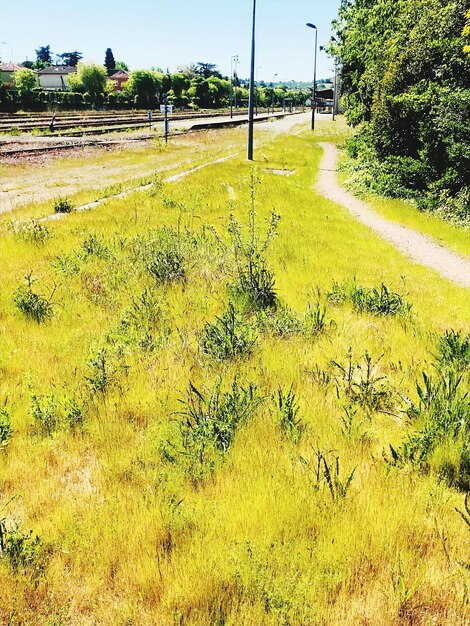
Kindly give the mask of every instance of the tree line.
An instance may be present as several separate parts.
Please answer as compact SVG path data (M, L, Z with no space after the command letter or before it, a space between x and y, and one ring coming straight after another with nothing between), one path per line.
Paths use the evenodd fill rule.
M355 159L354 167L366 188L391 196L416 199L422 208L440 211L446 216L470 223L470 8L468 0L342 0L338 17L334 24L336 33L328 48L341 69L341 79L348 122L357 129L354 136L348 143L349 154Z
M79 108L103 106L111 108L154 108L165 101L172 102L176 108L203 109L228 108L232 99L233 106L246 107L248 103L249 87L248 81L241 79L235 74L231 82L230 77L222 76L215 64L204 62L193 63L171 73L160 68L138 69L129 72L129 77L118 92L110 76L119 69L128 70L127 64L121 61L115 61L111 48L106 49L104 64L84 63L81 52L76 51L52 55L51 46L40 46L36 51L36 61L27 63L28 67L15 72L15 93L8 93L0 88L0 107L4 110L20 107L27 110L42 110L50 106L52 100L64 108ZM282 85L267 84L260 80L257 86L257 105L262 108L282 106L286 98L294 106L303 106L310 95L309 89L297 89ZM35 71L51 66L54 57L62 65L76 67L76 71L67 75L68 90L51 95L40 89Z

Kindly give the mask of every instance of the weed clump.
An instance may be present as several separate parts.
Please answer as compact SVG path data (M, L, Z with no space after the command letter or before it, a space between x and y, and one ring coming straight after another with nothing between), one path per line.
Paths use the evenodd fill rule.
M200 341L200 346L203 354L210 356L216 360L220 361L248 356L251 354L256 340L252 329L243 318L240 313L236 311L233 305L229 304L228 308L221 317L216 317L216 323L207 323L204 327Z
M0 449L5 448L8 444L11 438L13 431L11 424L11 420L9 412L6 407L6 401L3 406L0 410Z
M255 202L257 181L252 172L251 183L251 205L248 215L248 236L243 235L242 227L236 219L231 214L228 228L235 262L235 275L233 284L229 288L233 297L240 301L248 310L257 310L275 307L277 303L277 296L275 288L275 279L273 273L268 269L265 254L277 231L280 217L274 210L271 214L265 236L261 239L256 224L256 217Z
M52 390L43 395L39 395L35 393L31 394L30 398L31 404L31 413L34 420L36 433L45 436L51 436L62 427L66 427L72 432L77 432L83 430L85 423L85 409L82 403L77 400L74 396L67 394L58 397Z
M357 405L368 412L369 414L376 411L383 411L388 412L392 405L393 395L391 388L384 383L386 377L377 374L377 367L382 357L380 357L374 362L366 350L362 361L353 362L352 348L349 348L348 355L348 361L344 364L333 360L332 364L336 369L338 373L334 378L338 397L339 399L343 393L350 405Z
M35 320L39 324L52 317L53 309L53 296L56 290L55 286L48 297L41 293L33 290L33 286L36 281L32 277L32 273L25 276L26 285L20 285L14 293L13 300L16 306L25 317Z
M278 387L276 394L272 397L276 409L277 417L283 436L290 440L294 443L298 443L304 431L302 420L298 417L299 407L292 385L288 391L284 391L282 387Z
M27 243L32 243L38 246L45 244L46 241L51 238L52 234L48 227L37 220L31 219L32 220L22 221L18 220L11 223L11 230L17 239Z
M371 289L358 285L355 280L351 284L334 282L331 290L327 295L328 300L336 304L341 304L349 300L357 311L361 313L371 313L372 315L389 316L387 315L407 317L411 311L412 305L406 301L402 295L389 289L383 282L379 288L375 287Z
M165 459L174 462L184 460L186 469L194 481L200 480L214 471L217 461L221 460L232 444L238 429L250 419L262 400L255 385L250 383L245 387L241 386L235 378L227 391L222 391L222 379L218 380L212 389L200 390L190 383L185 399L179 400L184 408L176 414L182 417L178 424L180 437L178 443L170 443L171 448L165 447L162 452Z
M59 198L55 201L54 205L54 209L55 213L69 213L73 211L74 207L74 206L70 199L66 197L62 198Z
M109 335L108 340L112 343L120 342L125 345L132 345L146 352L153 352L157 346L158 342L155 335L161 325L163 317L162 305L155 291L149 288L145 288L140 296L133 298L131 305L125 311L120 321L117 329Z
M462 332L451 329L446 331L438 340L436 361L440 368L452 368L459 372L464 371L470 368L470 334L464 336Z
M140 261L147 273L158 283L165 284L184 279L186 275L186 261L183 244L183 239L179 232L171 227L165 227L155 233L146 237L138 236L133 245L133 250L135 258Z
M27 533L22 530L17 523L11 524L7 524L7 518L3 516L0 519L0 556L7 559L14 574L32 567L38 564L41 542L37 535L33 538L32 530Z

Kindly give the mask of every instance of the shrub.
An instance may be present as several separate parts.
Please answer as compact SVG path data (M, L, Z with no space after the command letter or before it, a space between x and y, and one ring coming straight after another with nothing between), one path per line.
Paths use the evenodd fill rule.
M380 411L387 411L391 408L393 395L390 387L383 382L387 378L383 376L376 375L377 366L382 357L381 357L374 362L366 350L363 362L353 362L352 352L351 347L348 352L348 362L345 364L332 360L332 365L336 367L340 374L335 377L338 398L342 392L344 393L350 404L356 404L369 412Z
M20 285L14 293L13 300L18 309L22 312L25 317L33 319L39 324L45 321L51 317L53 312L53 304L52 299L56 289L55 286L48 297L41 293L33 291L33 286L36 281L32 277L31 273L25 276L26 285Z
M223 392L221 378L216 382L213 388L200 391L191 382L188 389L186 399L180 401L183 406L183 410L177 413L183 418L179 421L180 443L171 445L180 458L186 461L188 470L193 479L199 480L215 469L216 461L224 456L232 444L238 429L251 418L262 399L257 392L256 386L250 383L246 387L242 387L235 378L227 391ZM166 457L177 460L166 451Z
M5 448L8 444L13 432L11 424L10 416L9 412L6 407L6 402L0 410L0 449Z
M34 419L37 432L43 435L50 436L55 432L59 425L59 408L55 396L51 391L43 396L39 396L35 394L31 394L31 412Z
M227 310L221 317L217 317L215 323L207 323L204 327L200 341L201 350L206 355L220 361L240 357L247 356L252 352L255 341L255 338L252 330L243 318L230 303Z
M157 343L154 335L161 323L163 315L160 301L155 291L146 287L140 296L133 299L130 307L125 311L116 331L110 335L109 341L121 341L125 344L132 344L147 352L153 351L156 347Z
M276 407L277 417L283 435L295 443L299 441L302 435L304 428L301 419L298 417L299 407L292 387L286 392L279 386L276 393L273 397L273 401Z
M32 219L27 221L16 221L11 223L11 228L16 237L24 242L31 243L38 245L44 244L51 236L51 232L48 227L35 219Z
M123 363L119 355L112 354L109 350L103 349L99 349L96 354L89 359L87 363L89 375L84 377L87 383L93 393L99 393L104 397L110 389L118 385L120 374L127 371L130 367Z
M15 574L20 570L37 565L41 543L37 534L33 539L32 532L26 533L20 529L18 524L7 525L7 521L5 517L0 517L0 556L7 558L12 569Z
M464 383L463 376L452 370L445 370L435 381L423 371L423 382L416 385L418 400L416 404L404 397L407 404L406 414L414 428L400 447L396 449L389 445L391 456L383 455L388 463L395 465L413 464L420 469L428 471L434 468L438 475L450 485L465 490L470 489L470 399L468 391L462 388Z
M408 315L411 309L411 304L408 304L400 294L390 291L386 285L382 283L380 289L375 288L369 289L356 285L353 286L350 295L351 300L354 306L358 311L371 313L375 315Z
M136 257L143 265L147 273L159 283L167 283L179 280L184 279L186 275L186 263L182 238L179 232L170 227L165 227L156 233L145 238L137 238L134 244L134 253Z
M62 198L59 198L55 201L54 206L54 211L57 213L70 213L73 209L73 203L66 197Z
M232 215L229 222L228 230L230 235L235 264L235 281L230 287L232 295L241 300L248 309L256 310L274 307L278 301L275 289L275 279L273 274L267 267L265 253L276 233L280 217L274 210L271 214L265 237L261 238L257 229L255 204L257 180L252 172L251 179L251 205L248 215L248 235L244 237L241 226Z
M444 368L453 368L458 371L463 371L470 368L470 334L465 335L460 331L455 331L451 329L445 331L438 341L436 361L439 367Z

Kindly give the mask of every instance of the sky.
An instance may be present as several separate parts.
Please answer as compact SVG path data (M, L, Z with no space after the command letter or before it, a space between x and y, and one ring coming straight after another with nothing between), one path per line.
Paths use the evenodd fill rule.
M78 50L83 53L84 60L104 64L105 50L110 46L116 60L123 60L132 69L159 67L172 72L193 62L215 63L223 75L230 75L231 56L238 55L239 61L237 72L241 78L248 77L249 73L253 0L22 0L19 5L11 1L3 2L0 25L0 56L3 62L13 61L36 60L35 49L50 44L53 54ZM311 81L313 76L314 41L315 31L305 26L307 21L318 27L318 46L326 44L331 34L331 22L336 16L341 0L256 0L256 80L275 81ZM333 65L324 52L319 50L317 58L317 79L332 76Z

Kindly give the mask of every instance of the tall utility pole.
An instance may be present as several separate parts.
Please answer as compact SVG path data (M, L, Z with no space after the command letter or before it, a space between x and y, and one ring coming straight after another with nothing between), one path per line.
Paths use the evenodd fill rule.
M235 62L235 68L238 61L238 55L235 55L231 56L231 65L230 86L230 117L233 118L233 92L234 94L233 85L233 62Z
M314 130L315 126L315 120L316 98L316 75L317 53L317 33L318 33L316 25L307 22L306 26L315 29L315 37L314 60L314 74L313 78L312 101L312 114L311 129Z
M256 0L253 0L252 34L251 51L250 78L249 101L248 131L247 160L253 160L253 137L254 115L254 86L255 64L255 28L256 6Z
M278 74L279 73L275 73L274 75L273 73L272 88L272 113L274 113L274 79Z

